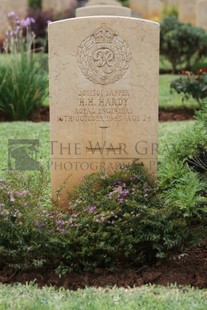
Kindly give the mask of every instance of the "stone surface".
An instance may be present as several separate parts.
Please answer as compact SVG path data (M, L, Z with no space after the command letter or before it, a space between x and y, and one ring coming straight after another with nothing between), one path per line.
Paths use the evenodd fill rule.
M56 12L62 12L68 9L75 9L77 6L77 1L75 0L43 0L43 10L52 10Z
M199 2L198 0L197 7L197 26L202 27L206 29L207 29L207 0L200 0Z
M132 15L135 16L143 18L147 18L148 12L148 0L145 1L141 0L129 0L129 5L132 11Z
M148 0L148 12L147 17L150 19L159 19L161 17L162 13L163 5L163 1L159 0Z
M84 175L99 171L112 171L118 168L123 163L130 164L134 159L138 159L146 165L150 173L156 174L157 168L157 141L158 107L159 52L159 25L153 22L131 18L121 17L102 17L76 18L49 24L49 55L50 89L51 153L52 181L53 198L62 204L66 203L66 192L74 189ZM56 193L64 183L65 187L57 197Z
M109 16L124 16L129 17L131 16L131 12L130 8L122 7L120 3L115 0L90 0L86 5L85 7L77 8L76 11L76 17L96 16L104 16L102 15Z
M197 4L197 0L179 0L179 19L181 22L190 23L193 25L196 25L196 14Z
M160 19L162 16L163 8L166 6L170 7L174 6L178 7L179 1L180 0L144 0L146 1L140 0L129 0L129 4L132 11L132 15L138 17L149 19Z
M89 0L87 4L86 2L86 6L95 5L110 5L121 6L121 3L115 0Z
M169 6L174 6L178 7L179 3L179 0L166 0L162 2L165 2L163 3Z

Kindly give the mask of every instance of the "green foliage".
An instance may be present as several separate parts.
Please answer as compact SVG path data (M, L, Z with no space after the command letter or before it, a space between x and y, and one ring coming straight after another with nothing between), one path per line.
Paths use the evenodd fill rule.
M169 74L162 74L164 75L160 75L160 83L159 100L160 98L159 106L160 108L165 109L185 108L196 109L198 108L198 104L193 98L189 98L189 100L187 100L183 101L181 96L178 93L170 91L170 86L173 81L179 77L177 75Z
M148 177L142 165L136 163L127 167L123 166L113 174L93 174L85 178L71 198L68 210L60 210L51 207L49 200L45 200L45 190L48 186L44 171L40 172L39 178L34 179L30 173L26 179L15 173L9 174L6 179L0 179L0 260L2 265L8 265L14 269L31 268L49 265L61 276L70 271L93 270L97 267L113 269L114 268L121 268L126 264L137 267L154 262L157 258L166 256L170 250L180 248L186 243L197 239L191 226L192 222L201 219L205 223L207 210L197 204L204 201L201 193L205 188L197 178L187 174L183 175L184 170L180 165L175 176L180 177L175 185L176 177L164 182L162 191L157 187L156 183ZM201 235L206 233L204 228ZM193 191L189 197L189 190Z
M164 5L162 14L163 18L167 18L168 17L173 16L177 18L178 18L178 10L177 6L174 6Z
M207 160L206 156L207 144L207 124L206 120L207 114L207 102L204 102L200 110L197 114L197 120L194 126L191 130L184 132L177 138L176 143L169 148L169 153L166 153L163 160L164 164L160 168L159 172L160 176L160 188L163 192L162 197L167 205L172 205L175 209L178 208L184 212L183 216L192 220L195 214L195 218L197 218L201 225L205 225L206 217L207 205Z
M38 107L42 105L45 98L46 98L48 89L48 77L37 57L34 57L32 50L35 36L31 30L31 26L34 21L32 18L23 19L19 25L19 20L15 13L11 13L9 19L11 26L11 31L9 31L4 44L5 50L9 56L9 61L0 63L0 109L6 117L11 120L26 120L29 115Z
M29 9L36 10L41 10L42 8L42 0L28 0L28 3Z
M0 303L2 309L13 309L17 310L28 309L45 309L83 310L112 310L116 309L123 310L142 309L149 310L153 309L160 310L166 309L171 310L206 309L207 305L206 290L200 290L188 287L181 287L173 285L168 287L160 287L152 285L135 288L119 288L115 287L111 288L88 288L81 290L74 291L49 287L38 288L34 283L24 285L16 284L11 286L9 285L0 285Z
M199 69L196 74L191 73L193 72L189 72L183 71L183 74L185 74L185 77L182 77L173 81L170 86L172 90L175 90L178 94L182 94L183 96L183 100L187 100L191 97L197 101L201 107L204 100L206 100L207 96L207 70L205 69Z
M38 107L42 105L47 95L48 83L48 79L46 73L42 69L40 65L35 58L29 58L25 55L13 57L10 62L5 65L0 63L0 109L7 118L11 120L27 120L27 117Z
M189 68L195 63L203 56L206 55L207 43L207 34L204 29L187 24L179 22L175 16L169 16L164 19L161 23L160 54L167 58L170 62L175 73L178 66L184 66Z

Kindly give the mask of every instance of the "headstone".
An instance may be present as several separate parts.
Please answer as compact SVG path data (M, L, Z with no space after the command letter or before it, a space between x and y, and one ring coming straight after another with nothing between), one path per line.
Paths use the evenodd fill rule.
M164 0L163 3L167 5L173 7L171 6L176 6L176 8L179 4L179 0Z
M207 0L200 0L199 2L198 0L197 9L197 26L202 27L205 29L207 29Z
M68 9L75 9L77 6L77 1L75 0L43 0L42 3L43 9L44 11L49 10L53 10L55 12L63 12Z
M148 19L160 19L160 18L162 14L163 2L160 0L148 0L148 13L147 15Z
M193 25L196 25L196 12L197 0L180 0L179 3L179 19L181 22L190 23Z
M149 21L132 18L107 16L98 16L94 17L74 18L49 24L49 58L50 92L51 154L52 184L53 198L63 205L68 203L67 192L71 192L85 175L100 171L114 171L123 164L130 164L135 159L139 159L147 168L150 173L156 174L157 168L157 142L158 108L159 51L159 24Z
M144 0L129 0L129 5L132 11L132 15L136 17L145 18L147 18L148 12L148 0L142 1Z
M155 20L156 19L160 19L162 16L163 10L165 6L171 7L175 6L178 7L179 0L129 0L129 5L132 11L132 15L136 17L140 17L142 18Z
M130 8L122 7L120 3L115 0L90 0L85 7L83 7L76 9L76 17L96 16L104 15L107 16L125 16L129 17L131 16L131 12Z

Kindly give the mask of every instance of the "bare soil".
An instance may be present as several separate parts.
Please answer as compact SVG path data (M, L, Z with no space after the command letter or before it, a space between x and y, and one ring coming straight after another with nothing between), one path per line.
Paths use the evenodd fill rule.
M175 109L171 109L167 110L163 109L159 109L159 121L161 122L178 121L191 120L195 119L195 112L193 109L187 108L177 108Z
M48 268L24 271L24 270L16 272L10 270L5 267L0 270L0 282L7 284L18 282L23 283L29 282L35 280L40 287L46 285L52 285L56 287L63 287L67 289L75 290L79 288L85 288L86 286L103 287L116 285L118 287L129 287L140 286L145 284L170 285L168 284L188 285L199 288L207 288L207 244L192 248L188 248L181 253L174 253L167 259L159 261L154 266L144 266L139 269L132 269L127 266L116 272L109 272L106 270L98 268L92 273L82 273L84 274L72 273L68 274L61 278L58 277L52 269Z

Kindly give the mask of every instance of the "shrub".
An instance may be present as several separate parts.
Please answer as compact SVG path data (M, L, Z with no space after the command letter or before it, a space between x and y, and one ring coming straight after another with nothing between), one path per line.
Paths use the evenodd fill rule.
M178 18L178 10L177 6L174 6L164 5L162 13L163 18L164 18L168 17L173 16L177 18Z
M50 207L49 200L45 195L46 181L44 171L40 172L39 180L29 175L26 179L13 172L5 179L0 179L0 263L16 269L37 268L44 265L55 269L60 276L69 271L77 271L82 272L88 270L94 271L97 267L113 269L128 266L138 267L155 262L160 257L167 256L172 249L179 249L188 242L198 238L194 233L197 228L196 221L202 224L206 222L206 211L201 205L197 205L193 212L192 205L185 207L176 200L175 204L167 204L160 196L160 191L155 182L148 177L142 165L135 163L130 166L124 166L112 174L93 174L85 178L71 198L71 203L68 211ZM202 236L206 234L206 230L201 226ZM179 190L181 194L184 187ZM179 184L184 184L182 180Z
M42 0L28 0L28 5L30 9L37 10L41 10L42 8Z
M195 62L203 56L206 55L207 45L207 34L204 29L187 24L179 22L175 16L169 16L164 19L161 23L160 54L167 58L170 62L175 73L178 66L184 66L189 69Z
M198 70L196 74L183 70L182 72L184 76L172 82L170 87L178 93L183 95L183 100L187 100L191 97L195 99L200 105L201 106L203 102L203 101L207 99L207 69L202 69L202 68Z
M38 107L42 105L43 101L47 95L48 87L48 79L40 64L32 51L32 47L34 42L34 34L31 30L31 25L35 21L31 18L27 18L21 22L13 12L9 17L11 28L7 35L4 46L8 55L9 61L1 62L0 67L0 109L6 117L11 120L26 120L29 115Z
M183 132L181 136L177 137L176 144L171 147L169 153L167 153L163 161L164 165L160 166L159 172L160 178L160 188L163 192L162 196L166 204L182 209L186 218L195 217L199 220L202 228L204 229L200 215L200 211L205 214L207 210L207 133L207 101L203 101L198 112L196 113L197 119L191 131ZM191 79L192 75L187 75L186 79ZM201 70L198 75L203 75L203 71ZM200 97L202 98L203 95L201 90ZM206 214L203 219L206 221Z

